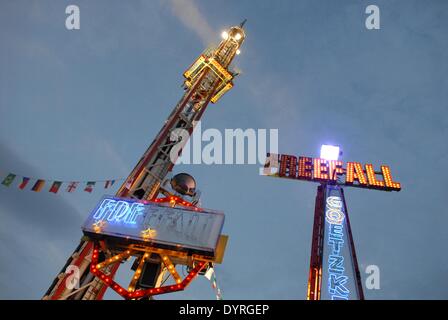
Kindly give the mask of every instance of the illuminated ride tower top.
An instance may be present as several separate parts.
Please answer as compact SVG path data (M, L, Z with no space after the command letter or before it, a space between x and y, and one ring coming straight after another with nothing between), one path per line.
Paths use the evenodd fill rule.
M240 49L245 39L244 21L238 26L234 26L222 33L223 39L216 48L206 50L198 58L184 73L184 94L149 147L142 156L114 197L105 196L89 218L107 216L112 219L105 221L93 221L97 225L83 226L84 235L80 243L46 293L43 299L101 300L108 286L126 298L142 298L172 291L183 290L193 277L214 262L220 263L227 238L221 234L213 251L196 251L186 245L178 250L170 245L170 239L165 238L161 241L151 238L151 230L146 230L149 236L144 239L138 235L134 237L136 241L125 244L111 236L116 230L111 227L114 222L123 221L122 216L128 218L138 210L144 226L154 210L175 210L179 217L192 220L192 208L202 213L208 213L202 209L196 208L194 202L172 194L163 184L181 152L183 148L178 148L178 153L172 152L174 145L184 146L187 141L180 142L178 131L182 129L192 133L195 123L200 120L209 102L215 103L228 91L233 87L233 80L236 74L229 69L234 57L240 53ZM134 265L135 273L127 290L116 283L113 278L122 260L136 257ZM175 269L176 264L186 265L190 272L186 279L181 280ZM171 274L175 281L176 286L163 286L165 274ZM76 270L79 280L74 286L71 281ZM167 203L171 209L161 208L161 203Z

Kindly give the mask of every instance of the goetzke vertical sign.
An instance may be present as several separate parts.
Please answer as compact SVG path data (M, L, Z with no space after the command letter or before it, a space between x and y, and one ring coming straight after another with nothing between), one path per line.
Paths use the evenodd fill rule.
M390 191L401 191L401 184L393 179L389 165L380 165L380 171L375 171L373 164L362 164L358 162L350 162L344 163L339 160L329 160L318 158L304 157L302 156L298 157L291 155L268 153L264 169L264 174L266 175L325 183L333 183L341 185Z
M323 235L323 249L322 268L323 272L322 277L321 300L357 300L360 298L356 288L356 276L352 256L353 249L348 238L348 231L344 200L340 186L327 185L325 189L325 201L324 205L325 215Z

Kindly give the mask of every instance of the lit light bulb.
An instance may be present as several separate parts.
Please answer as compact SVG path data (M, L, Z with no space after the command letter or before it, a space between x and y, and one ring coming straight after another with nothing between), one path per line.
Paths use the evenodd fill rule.
M237 56L238 55L242 52L238 49L236 51Z
M225 40L227 40L229 36L227 32L225 31L223 31L221 35L221 37Z
M329 160L338 160L338 159L340 155L340 148L339 146L327 145L322 145L321 148L320 158L322 159Z
M242 37L240 33L237 33L235 36L235 38L237 41L241 39L241 37Z

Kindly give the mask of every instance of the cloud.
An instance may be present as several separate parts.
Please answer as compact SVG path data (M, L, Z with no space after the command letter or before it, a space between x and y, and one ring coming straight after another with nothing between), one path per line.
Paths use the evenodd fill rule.
M209 45L213 40L215 36L215 33L202 13L199 8L197 4L192 0L171 0L170 5L172 12L185 26L196 33L200 38L205 45Z

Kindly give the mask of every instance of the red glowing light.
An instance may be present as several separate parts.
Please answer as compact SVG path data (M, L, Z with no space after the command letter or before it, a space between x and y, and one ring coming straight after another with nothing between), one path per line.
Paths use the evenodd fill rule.
M312 167L313 169L312 162L312 158L306 157L299 157L298 172L298 178L301 179L311 179L312 177Z
M358 181L360 185L362 185L366 186L367 182L361 163L355 162L347 162L346 177L346 182L347 184L351 184L356 180Z
M280 164L279 173L278 173L280 177L285 177L296 178L297 170L297 158L294 156L286 155L282 155L280 159Z
M391 175L389 166L382 165L381 168L381 169L384 179L386 186L387 187L396 190L400 190L401 188L401 184L397 182L393 181L393 179Z
M320 180L328 180L328 161L324 159L316 158L313 161L313 179Z
M365 165L368 181L369 185L373 186L374 187L384 187L384 182L376 179L376 175L372 164L367 164Z
M329 178L330 180L337 181L337 179L338 175L342 175L344 172L343 168L342 167L342 161L334 160L330 160L332 161L328 161L329 165L329 171L328 169Z
M196 266L193 269L181 283L164 286L152 289L133 291L133 287L127 290L118 285L110 276L104 273L97 269L93 263L90 266L91 271L100 279L104 282L104 285L111 288L119 294L126 299L132 299L135 297L140 297L157 294L162 294L174 291L183 290L196 275L199 271L206 263L203 261L195 261Z

